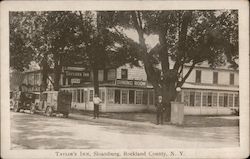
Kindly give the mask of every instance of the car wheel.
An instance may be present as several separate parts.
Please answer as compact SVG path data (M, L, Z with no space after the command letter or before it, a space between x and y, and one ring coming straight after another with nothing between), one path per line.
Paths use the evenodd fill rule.
M64 118L68 118L68 113L64 113L63 116Z
M53 111L52 108L53 107L48 106L45 111L45 115L48 116L52 116Z
M18 104L15 104L14 107L14 112L19 112L20 111L20 107L19 109Z
M13 102L11 100L10 102L10 110L12 110L14 106Z

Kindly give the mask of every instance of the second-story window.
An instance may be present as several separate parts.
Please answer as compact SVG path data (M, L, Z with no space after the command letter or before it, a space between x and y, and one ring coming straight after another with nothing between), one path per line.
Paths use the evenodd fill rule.
M218 72L213 72L213 84L218 84Z
M63 85L66 85L66 78L64 74L63 79Z
M107 72L107 80L109 81L117 79L116 78L116 70L114 69L109 69Z
M121 79L128 79L128 70L126 69L121 69Z
M234 74L232 73L230 73L230 85L234 85Z
M201 70L196 70L196 81L194 82L198 83L201 83Z

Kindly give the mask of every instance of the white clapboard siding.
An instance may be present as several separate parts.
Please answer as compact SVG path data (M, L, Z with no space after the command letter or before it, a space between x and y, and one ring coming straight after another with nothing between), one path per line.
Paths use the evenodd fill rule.
M118 68L117 69L117 79L121 79L121 69L127 69L128 71L128 80L141 80L146 81L147 78L145 70L144 71L143 67L130 67L129 65L126 65L122 66Z

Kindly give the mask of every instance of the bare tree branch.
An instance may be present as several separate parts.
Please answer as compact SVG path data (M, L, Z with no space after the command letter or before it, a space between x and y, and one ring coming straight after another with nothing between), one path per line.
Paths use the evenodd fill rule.
M178 44L178 50L176 62L175 61L174 68L176 70L178 70L181 65L181 61L180 57L186 56L186 41L188 29L188 27L192 19L192 12L188 11L185 11L182 17L182 20L180 28Z
M54 87L54 83L49 77L48 75L47 78L51 83Z
M181 87L189 76L192 71L194 68L196 64L194 61L186 74L183 78L177 85L177 87Z

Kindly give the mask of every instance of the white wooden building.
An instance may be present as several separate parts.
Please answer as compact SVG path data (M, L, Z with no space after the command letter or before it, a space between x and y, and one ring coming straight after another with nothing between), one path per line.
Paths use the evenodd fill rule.
M104 70L99 70L99 76L98 74L99 84L99 95L103 102L100 107L100 111L105 112L135 112L147 110L151 104L152 107L154 104L154 92L151 86L147 83L145 71L141 68L135 67L131 68L127 65L114 69L110 69L105 72ZM81 82L75 77L62 77L66 81L61 80L62 86L62 90L72 92L72 108L83 110L93 110L93 101L94 91L93 84L91 80L82 84L78 83L71 83L74 82ZM92 75L90 72L90 80Z
M181 92L179 96L178 95L178 99L185 103L185 114L231 114L233 110L239 110L239 74L238 70L230 69L225 67L221 67L214 69L209 68L205 65L201 65L194 68L189 77L184 84ZM185 71L189 70L187 65L185 70Z
M185 107L184 110L185 114L231 114L233 109L238 109L239 105L239 77L238 70L235 70L224 67L213 69L210 68L206 65L198 65L192 72L181 89L183 90L179 93L177 100L185 103ZM98 78L100 83L100 96L103 101L99 111L106 112L135 112L147 110L155 111L154 102L154 93L153 88L147 81L146 73L143 68L132 67L126 65L115 69L103 70L99 70ZM91 81L92 77L92 73L80 68L75 68L64 68L61 80L61 90L72 92L72 108L83 110L93 110L93 103L94 89ZM184 66L184 75L188 70L189 66Z

